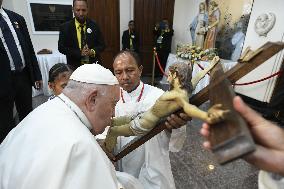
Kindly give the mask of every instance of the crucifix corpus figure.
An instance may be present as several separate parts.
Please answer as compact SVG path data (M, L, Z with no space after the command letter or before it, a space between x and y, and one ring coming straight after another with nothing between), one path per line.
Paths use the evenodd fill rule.
M192 69L189 65L182 63L175 63L169 67L168 77L168 81L170 85L170 90L166 92L159 98L157 100L150 110L136 116L135 118L125 116L112 119L112 123L105 140L105 146L108 151L112 151L116 144L118 136L126 136L143 135L145 134L155 127L155 126L161 119L182 108L189 117L196 118L200 119L210 124L216 123L222 121L228 111L221 109L222 105L220 104L213 105L207 112L201 110L197 107L189 103L189 97L199 81L217 64L220 60L217 55L211 62L209 66L198 74L198 75L192 78Z

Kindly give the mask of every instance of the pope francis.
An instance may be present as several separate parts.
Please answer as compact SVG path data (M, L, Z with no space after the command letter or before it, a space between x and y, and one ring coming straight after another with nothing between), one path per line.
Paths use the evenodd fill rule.
M109 123L114 111L115 104L119 99L119 88L117 80L110 70L104 68L97 64L88 64L80 67L73 72L67 85L62 94L55 98L43 104L33 111L16 127L12 130L0 146L0 189L7 189L87 189L102 188L113 189L122 188L118 181L113 165L109 160L96 141L94 136L102 132Z

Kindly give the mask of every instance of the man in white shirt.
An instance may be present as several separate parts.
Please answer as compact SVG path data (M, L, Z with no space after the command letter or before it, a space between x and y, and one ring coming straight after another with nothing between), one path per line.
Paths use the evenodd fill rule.
M100 134L110 122L111 118L114 114L114 107L119 98L119 89L118 82L110 70L104 68L98 64L86 64L76 69L71 76L69 81L62 94L40 106L31 113L11 131L0 146L0 189L14 189L18 188L25 189L81 189L100 188L115 189L120 188L115 173L113 165L107 157L96 141L94 135Z
M174 189L175 185L171 169L169 154L169 148L173 151L179 151L181 148L186 137L185 127L182 128L169 131L164 131L159 134L126 156L118 162L118 166L119 170L130 174L139 179L139 180L143 185L145 189ZM127 115L136 115L149 109L153 106L155 102L164 92L163 90L143 83L140 79L143 67L137 54L129 51L121 51L115 58L113 65L115 75L120 85L120 99L115 108L115 116L117 117ZM173 115L167 118L168 121L166 125L170 130L174 127L178 128L185 124L189 118L185 114L181 114L180 117ZM117 150L121 149L126 144L136 137L134 136L130 137L118 137Z

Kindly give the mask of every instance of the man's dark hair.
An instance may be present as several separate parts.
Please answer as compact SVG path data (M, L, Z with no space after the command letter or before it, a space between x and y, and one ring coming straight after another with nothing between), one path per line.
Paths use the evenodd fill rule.
M88 7L88 1L86 0L73 0L73 8L76 1L85 1Z
M135 62L139 68L140 67L142 65L141 60L139 56L136 52L128 50L122 50L114 57L114 61L119 55L124 54L128 54L134 58Z
M134 20L130 20L128 23L129 26L132 22L134 25Z
M176 75L180 83L182 89L188 90L186 91L190 94L191 94L193 90L193 87L191 82L192 76L192 70L191 66L185 63L182 63L178 62L173 64L169 67L169 71L173 74L176 73ZM170 88L171 90L173 86L170 86Z

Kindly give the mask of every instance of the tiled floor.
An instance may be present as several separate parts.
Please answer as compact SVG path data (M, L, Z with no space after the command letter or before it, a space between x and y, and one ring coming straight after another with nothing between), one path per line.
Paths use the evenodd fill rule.
M187 140L181 152L175 153L170 154L172 169L177 189L188 189L186 188L195 189L257 189L257 175L258 171L253 167L241 159L227 164L223 166L217 164L212 153L206 150L202 147L202 143L203 139L200 135L199 132L201 126L201 122L197 120L193 120L187 127ZM208 165L213 165L215 168L212 170L209 169ZM202 106L203 109L207 109L208 105L206 104Z

